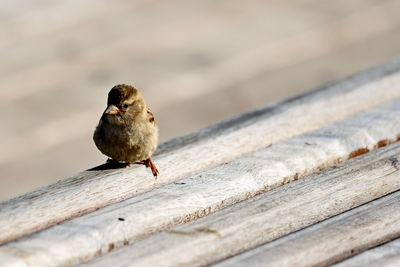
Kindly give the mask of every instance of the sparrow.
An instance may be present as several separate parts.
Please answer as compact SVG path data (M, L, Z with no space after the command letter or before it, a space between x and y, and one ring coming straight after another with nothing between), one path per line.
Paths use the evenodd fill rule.
M159 172L156 167L151 158L152 154L156 151L158 143L158 129L153 114L147 106L144 99L140 93L135 87L124 84L120 84L113 87L108 94L107 107L103 113L97 126L94 132L93 139L98 149L105 155L111 158L107 162L125 162L128 168L132 162L142 162L145 166L150 168L156 179Z

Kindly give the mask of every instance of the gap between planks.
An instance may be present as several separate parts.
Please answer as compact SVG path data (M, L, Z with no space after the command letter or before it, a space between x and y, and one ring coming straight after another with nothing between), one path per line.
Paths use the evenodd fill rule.
M108 266L117 259L120 266L128 265L147 266L204 266L224 259L324 220L397 190L397 193L389 197L390 205L389 209L384 209L385 205L379 207L377 216L368 223L368 216L354 222L365 225L354 230L350 238L359 235L365 238L354 239L352 244L358 249L389 240L399 235L400 225L393 222L400 220L399 205L400 174L398 161L400 157L400 142L372 152L335 167L286 185L197 220L156 234L98 258L87 264L91 266ZM288 249L282 248L287 254L269 258L264 262L270 262L274 259L292 261L292 264L279 266L297 266L304 255L309 243L304 242L304 251L302 248L303 244L300 240ZM313 250L315 256L308 259L318 261L320 254L335 255L327 244L323 251L324 239L319 243L314 240L309 244L317 246L321 245L321 250ZM325 223L315 225L319 229L326 229L327 238L338 234L334 231L343 221L331 226L332 232L325 228ZM344 233L326 242L340 252L335 246L348 232ZM367 205L347 214L358 216L360 210L365 210L370 207ZM349 245L344 246L341 251L345 256ZM377 202L386 204L386 198ZM347 224L344 230L352 230ZM245 266L259 266L256 264L249 264ZM336 221L344 216L332 219ZM297 249L301 255L297 257ZM326 220L328 225L332 220ZM276 243L281 244L278 238ZM376 233L370 229L376 229Z
M400 236L400 227L399 223L400 219L400 192L399 190L394 193L344 213L332 218L276 240L215 265L219 267L238 266L326 266L342 260L367 249L381 244L387 241ZM356 266L366 266L363 263ZM400 179L399 174L396 179Z
M120 170L89 170L33 191L16 198L0 203L0 245L77 216L93 211L108 205L139 194L218 165L298 135L311 131L338 120L343 119L361 111L366 110L400 96L400 61L397 60L356 75L339 83L284 101L221 123L183 137L175 139L160 146L155 161L161 173L157 181L153 180L143 166Z
M385 105L309 133L272 146L255 153L181 180L179 183L167 185L127 200L71 220L1 247L0 252L13 263L26 263L44 266L55 264L61 265L78 263L127 244L145 236L162 230L179 223L187 222L260 193L290 182L314 171L331 166L343 159L354 157L380 146L384 146L397 139L400 132L400 100L395 100ZM381 184L380 180L374 179L367 197L371 197L373 191L377 195L395 190L399 187L396 182L386 181L385 186L377 186L374 182ZM322 195L323 191L312 190ZM349 200L351 204L358 200ZM124 218L123 223L117 218ZM78 252L76 246L81 248Z
M360 266L369 267L388 267L390 266L395 267L400 266L400 237L394 240L386 243L382 245L368 250L353 257L336 264L334 267L356 267ZM399 213L397 209L395 212Z

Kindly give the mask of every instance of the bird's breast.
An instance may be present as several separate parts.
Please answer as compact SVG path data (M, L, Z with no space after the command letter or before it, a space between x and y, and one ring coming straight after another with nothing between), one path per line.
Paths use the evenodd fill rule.
M120 161L133 162L149 158L156 149L158 140L158 136L157 127L155 126L140 124L135 124L128 126L122 126L109 123L103 120L95 130L94 139L96 145L102 153L116 160Z

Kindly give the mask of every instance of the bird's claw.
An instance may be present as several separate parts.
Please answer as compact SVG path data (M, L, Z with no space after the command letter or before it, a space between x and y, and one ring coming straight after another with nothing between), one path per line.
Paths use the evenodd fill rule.
M154 163L153 163L151 158L148 158L148 159L141 161L146 167L146 168L150 168L154 177L155 177L156 180L157 178L157 177L159 173L159 172Z

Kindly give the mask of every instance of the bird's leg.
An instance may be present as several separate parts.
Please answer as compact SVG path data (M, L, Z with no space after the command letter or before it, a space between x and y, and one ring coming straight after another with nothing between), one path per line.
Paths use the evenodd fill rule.
M153 163L151 158L149 158L145 160L140 161L146 166L146 168L150 167L153 174L156 179L157 177L159 173L159 172L154 163Z

